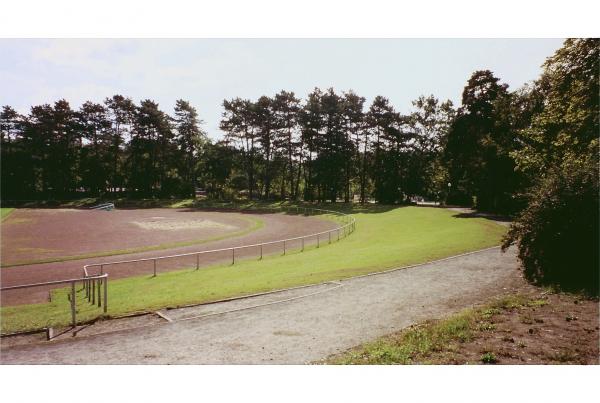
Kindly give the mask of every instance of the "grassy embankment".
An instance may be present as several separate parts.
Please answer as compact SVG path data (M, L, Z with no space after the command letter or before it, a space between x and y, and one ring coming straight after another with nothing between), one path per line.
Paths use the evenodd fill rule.
M288 287L346 278L396 267L419 263L497 245L505 231L504 227L483 218L457 218L457 213L443 209L416 207L399 207L373 206L365 209L356 209L351 213L356 219L356 232L339 242L319 248L308 248L302 253L297 250L288 251L287 256L269 256L260 261L254 259L237 262L234 266L228 265L211 266L198 271L184 270L162 274L155 278L145 276L109 281L109 316L116 316L131 312L164 308L193 303L198 303ZM69 312L66 290L55 290L51 303L6 307L0 309L2 333L69 323ZM77 304L79 321L89 320L100 315L100 310L84 302L83 292L79 292Z

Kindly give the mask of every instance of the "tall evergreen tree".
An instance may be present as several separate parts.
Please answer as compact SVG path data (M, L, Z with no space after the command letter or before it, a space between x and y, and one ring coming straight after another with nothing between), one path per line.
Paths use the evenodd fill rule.
M365 98L359 96L352 91L350 91L344 94L343 116L345 137L344 156L345 165L344 168L344 200L346 203L350 202L351 194L351 184L352 180L357 174L359 175L361 200L364 202L362 196L364 195L363 178L366 174L365 172L364 159L360 156L361 144L363 140L363 133L368 132L365 128L363 111ZM365 142L364 152L366 153L367 144Z
M285 158L285 164L282 170L282 175L280 197L285 199L286 180L289 185L290 195L292 199L296 199L298 190L298 184L296 180L296 169L300 170L299 165L296 161L300 156L299 147L300 140L297 132L298 122L298 115L300 108L300 101L293 92L282 91L275 96L273 103L275 118L276 133L275 138L275 145L278 150Z
M24 117L19 114L11 106L5 105L0 113L0 129L1 141L0 145L1 155L1 165L0 169L1 175L1 186L0 193L3 199L15 199L31 197L33 182L33 168L31 158L23 142Z
M274 158L276 125L275 118L274 103L272 99L266 96L261 96L252 106L253 125L257 134L257 139L260 146L262 161L262 193L265 199L269 199L271 195L271 186L273 177L272 164Z
M168 165L172 145L170 145L173 135L171 128L170 118L158 108L158 104L150 100L143 100L136 111L133 134L129 149L129 182L132 189L139 191L146 195L164 192L163 186L168 175Z
M111 163L110 178L111 188L113 192L117 189L121 190L125 187L127 175L125 171L125 157L124 153L126 146L128 146L132 138L133 124L135 117L136 108L132 100L121 95L115 95L111 98L107 98L104 102L108 110L111 123L110 131L111 135L110 157Z
M394 170L398 162L394 155L387 151L393 146L388 140L393 139L397 134L398 129L394 126L398 123L399 117L387 98L381 96L377 96L370 107L366 117L366 124L371 133L373 154L373 164L371 168L371 174L374 184L374 195L377 201L387 203L397 201L399 194L399 178Z
M256 186L256 160L258 149L257 133L254 124L255 121L252 101L235 98L230 101L224 100L223 105L224 110L221 122L220 127L225 133L225 142L233 145L242 150L244 165L244 170L247 176L250 201L254 198Z
M110 130L111 123L108 116L108 110L103 105L94 103L88 101L84 103L76 115L79 128L82 132L82 137L87 144L82 148L80 172L81 178L81 183L84 187L89 188L94 195L99 195L105 192L109 182L110 172L111 135Z
M304 200L311 201L315 200L315 176L314 161L319 152L319 138L324 125L324 121L321 104L322 92L316 87L308 96L308 98L299 115L299 120L301 129L302 149L301 150L305 166L304 170Z
M181 164L182 176L184 188L183 193L189 195L194 195L194 190L196 186L196 167L201 149L207 142L206 135L199 126L203 123L198 117L196 109L189 104L189 102L182 100L176 100L175 115L174 121L177 134L176 140L179 147L180 152L183 157Z
M511 132L509 104L510 98L506 84L501 84L491 71L476 71L469 80L463 92L462 105L458 112L457 117L449 132L445 150L445 158L448 165L452 189L449 201L468 204L471 197L475 196L477 208L488 211L506 211L510 209L511 197L517 182L514 173L514 162L509 156L517 145Z
M412 102L415 109L410 115L408 121L413 137L411 141L412 148L411 163L408 180L414 193L429 198L441 198L442 193L446 193L447 175L441 159L443 149L446 143L447 134L456 114L451 101L441 102L432 95L426 97L422 96Z

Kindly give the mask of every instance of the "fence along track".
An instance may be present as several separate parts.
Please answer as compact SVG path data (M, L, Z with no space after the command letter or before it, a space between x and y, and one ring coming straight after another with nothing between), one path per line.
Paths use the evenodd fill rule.
M41 287L54 285L67 284L71 285L69 296L68 296L71 313L71 324L74 328L77 322L76 315L76 283L82 283L82 291L85 291L85 297L89 303L96 306L96 300L98 308L103 308L103 312L107 314L108 304L108 274L100 274L102 275L85 276L82 278L78 278L54 281L4 287L0 288L1 292L21 289Z
M317 214L333 214L343 219L343 225L330 230L310 234L302 236L248 245L243 245L234 247L151 258L128 260L85 265L83 269L83 277L79 278L4 287L0 288L2 292L13 290L64 284L71 284L69 302L71 313L71 326L75 328L77 323L76 314L76 292L75 287L78 282L82 285L81 291L85 291L85 299L91 304L103 308L103 312L107 314L108 304L108 273L103 272L104 266L119 265L141 262L153 262L153 276L157 276L157 262L163 260L191 256L196 256L196 270L199 270L199 260L201 255L220 253L230 251L232 255L232 264L235 264L235 251L253 248L260 248L260 258L262 259L264 246L280 244L285 255L287 243L300 240L302 245L301 252L304 252L305 240L316 239L316 246L320 247L321 236L327 235L327 243L332 243L332 234L336 235L338 241L354 232L356 228L356 222L353 216L335 211L315 208L295 207L286 207L279 209L273 209L261 208L251 211L272 210L306 215ZM91 268L99 268L99 273L90 274Z
M344 224L333 229L301 236L260 243L204 251L162 256L151 258L133 259L84 265L82 274L86 277L105 274L104 269L108 267L146 262L152 262L150 269L154 278L158 275L157 263L161 261L170 260L187 257L196 257L195 262L196 270L200 269L200 257L213 254L231 252L231 263L235 265L236 259L236 251L240 251L255 248L260 252L256 254L262 259L264 247L274 245L281 245L281 250L285 255L290 243L294 241L301 241L301 252L304 252L305 241L313 241L317 248L321 247L322 240L331 243L333 233L338 241L354 232L356 227L356 222L354 217L337 211L314 208L302 207L284 207L282 208L263 208L244 210L249 211L271 210L278 212L293 213L307 215L330 214L336 215L344 220ZM91 274L93 268L99 271L95 274Z

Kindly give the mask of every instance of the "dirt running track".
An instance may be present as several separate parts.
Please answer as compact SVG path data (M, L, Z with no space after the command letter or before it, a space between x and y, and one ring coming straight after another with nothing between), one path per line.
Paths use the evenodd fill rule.
M514 249L504 254L495 248L415 267L285 292L224 303L163 312L175 321L139 328L39 344L3 348L0 361L4 364L293 364L313 362L332 354L429 318L442 316L508 291L522 282ZM199 315L210 315L193 319Z
M252 216L265 222L263 227L247 234L191 246L122 255L100 257L60 262L1 268L1 284L6 287L16 285L82 277L82 267L87 264L147 258L248 245L311 234L339 227L339 223L314 217L276 213L227 213L209 212L205 214L209 217L214 217L220 214L224 216L220 221L234 220L236 215ZM50 286L36 288L1 292L1 306L10 305L48 302ZM144 274L153 275L153 261L105 267L104 272L109 273L110 279L114 279ZM157 265L157 273L196 266L196 259L193 255L181 258L159 261ZM203 266L231 260L231 251L219 253L203 255L199 262ZM236 251L236 259L258 256L258 248ZM264 247L264 254L280 253L283 245L276 244ZM155 209L151 214L169 214L169 209ZM287 243L287 249L298 248L300 241ZM316 240L307 240L306 245L312 245ZM113 214L104 211L99 214ZM100 270L96 268L90 275Z

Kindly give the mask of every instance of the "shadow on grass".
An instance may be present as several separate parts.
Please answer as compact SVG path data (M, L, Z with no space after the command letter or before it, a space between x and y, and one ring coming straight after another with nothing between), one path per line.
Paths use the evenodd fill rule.
M511 217L500 215L490 213L486 213L474 211L475 212L471 212L459 213L452 216L455 218L483 218L494 221L509 223L513 220Z

